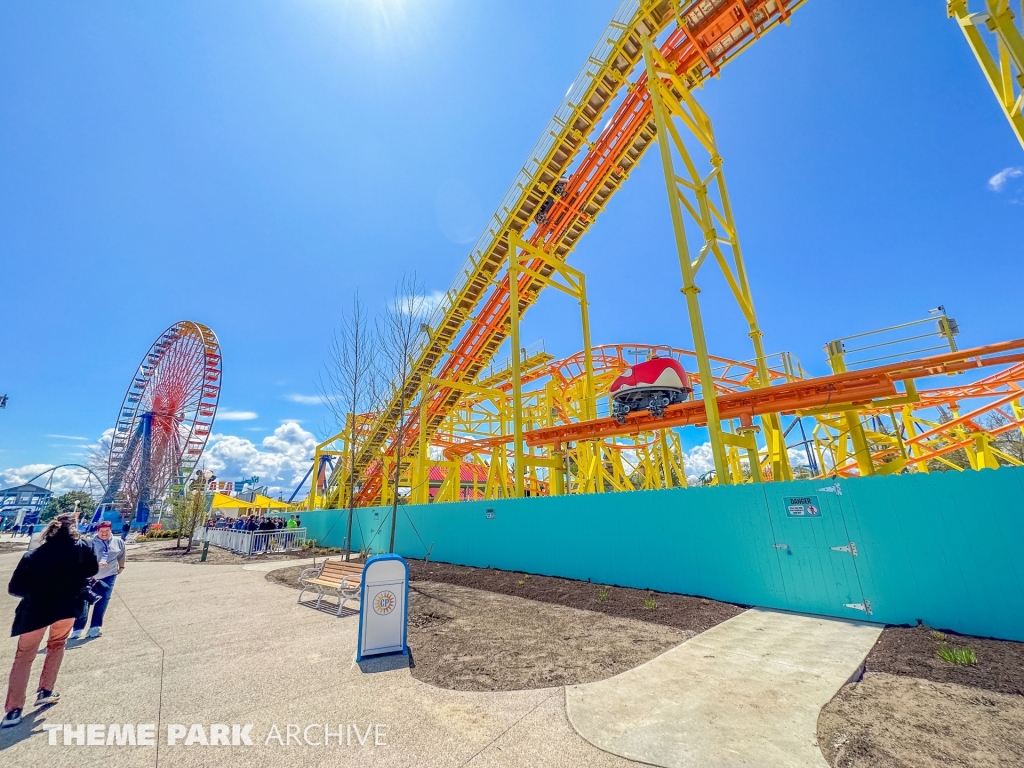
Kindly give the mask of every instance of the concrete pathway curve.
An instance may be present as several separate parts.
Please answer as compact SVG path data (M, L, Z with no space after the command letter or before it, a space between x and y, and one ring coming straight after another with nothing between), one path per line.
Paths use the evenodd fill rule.
M855 673L881 633L882 626L753 608L689 640L641 666L601 682L567 687L567 714L575 730L590 743L612 754L668 768L798 767L828 768L815 739L819 711Z

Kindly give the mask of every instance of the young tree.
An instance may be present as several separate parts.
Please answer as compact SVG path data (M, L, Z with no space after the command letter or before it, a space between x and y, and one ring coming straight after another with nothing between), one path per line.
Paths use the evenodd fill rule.
M180 548L180 541L184 530L187 526L189 511L188 499L187 494L170 498L167 505L170 509L170 515L174 522L177 532L176 549Z
M414 273L403 276L396 287L393 299L378 319L378 335L380 340L381 360L386 366L389 382L388 401L397 405L398 413L395 430L395 458L392 482L394 493L392 502L389 553L394 551L397 520L398 493L402 467L402 448L406 432L406 411L409 406L409 393L406 386L414 364L413 355L419 348L423 336L427 331L426 321L430 312L423 284Z
M74 513L75 501L79 502L80 520L90 521L96 508L96 503L88 492L82 491L71 491L64 494L50 498L40 515L40 522L48 522L59 514Z
M205 492L207 473L200 470L194 479L190 482L187 490L183 496L176 496L170 499L169 504L177 529L176 549L180 547L180 542L183 537L187 538L186 555L190 552L195 529L204 523L207 517L206 498Z
M186 523L184 532L179 529L179 541L182 533L187 536L186 555L191 551L195 529L205 522L207 515L206 498L204 490L205 482L200 482L198 488L190 487L186 508L187 510Z
M1019 462L1024 463L1024 434L1020 428L1006 429L996 436L993 442L995 448ZM989 430L995 430L1006 427L1013 420L1001 410L997 408L982 421L982 426Z
M319 389L322 400L331 412L342 431L348 433L347 479L348 485L348 511L345 560L350 559L357 474L355 462L363 447L365 431L360 429L361 415L378 410L380 390L378 360L379 338L374 327L369 321L358 294L354 293L350 310L342 317L340 330L334 337L330 350L326 378L322 377Z
M934 472L944 472L951 470L950 463L961 469L970 469L970 462L965 450L960 447L943 455L944 462L937 459L928 459L927 464L928 470ZM939 406L937 420L941 424L945 424L955 419L953 415L945 406Z

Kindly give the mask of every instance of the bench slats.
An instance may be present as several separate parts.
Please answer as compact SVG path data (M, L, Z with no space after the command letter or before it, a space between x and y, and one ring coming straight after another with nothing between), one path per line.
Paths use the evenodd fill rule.
M360 587L363 568L363 563L338 560L326 560L320 565L318 574L312 578L306 577L299 580L303 587L299 595L300 603L304 591L310 587L315 587L319 593L317 604L318 608L324 595L324 589L333 590L338 596L338 615L341 615L342 607L346 600L355 598Z

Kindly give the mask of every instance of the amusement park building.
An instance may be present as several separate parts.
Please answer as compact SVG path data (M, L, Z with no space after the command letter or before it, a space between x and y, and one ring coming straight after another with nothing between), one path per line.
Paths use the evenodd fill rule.
M0 490L0 528L5 528L11 525L19 525L27 519L33 522L38 519L40 514L52 496L52 490L32 484L24 484L17 486Z

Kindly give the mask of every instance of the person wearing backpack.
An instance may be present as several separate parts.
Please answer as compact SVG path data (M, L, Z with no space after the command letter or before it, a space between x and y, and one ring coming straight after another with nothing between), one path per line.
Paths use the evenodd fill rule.
M63 657L66 642L75 620L85 603L88 580L98 572L99 564L91 546L79 540L76 516L62 513L49 523L43 533L41 544L21 557L7 588L10 594L21 599L16 609L11 634L19 639L10 677L5 704L5 714L0 727L13 727L21 722L32 665L44 635L48 633L46 655L38 685L35 703L37 707L58 703L59 697L53 690Z

